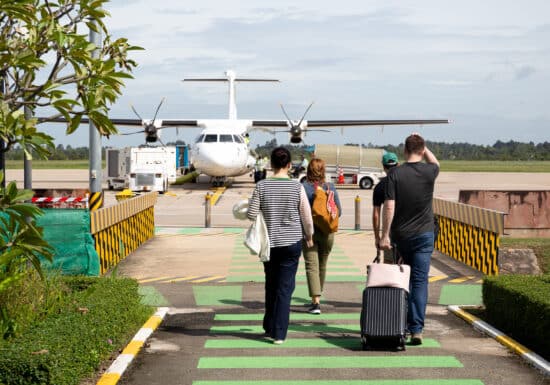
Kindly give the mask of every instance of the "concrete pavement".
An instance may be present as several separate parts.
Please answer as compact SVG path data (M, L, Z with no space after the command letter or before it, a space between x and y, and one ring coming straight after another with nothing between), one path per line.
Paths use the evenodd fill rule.
M119 382L127 385L178 384L215 385L250 384L258 385L277 384L349 384L388 385L453 384L457 385L548 384L542 375L495 341L476 332L468 324L449 313L444 304L480 304L480 274L465 266L437 253L433 256L428 310L425 332L426 343L420 347L409 346L406 352L361 352L359 333L360 300L365 278L365 265L375 257L372 232L341 231L337 235L334 249L330 258L321 316L307 315L305 304L309 302L302 260L297 277L297 287L293 297L291 321L287 342L277 347L262 337L261 323L264 292L262 266L242 245L244 228L158 228L156 237L141 247L119 265L118 273L139 279L145 300L154 305L165 305L171 307L168 315Z

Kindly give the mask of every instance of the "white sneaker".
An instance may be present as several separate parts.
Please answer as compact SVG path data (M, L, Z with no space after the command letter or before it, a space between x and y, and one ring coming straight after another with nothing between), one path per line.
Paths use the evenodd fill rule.
M285 340L277 339L279 340L274 340L273 343L279 345L283 344Z

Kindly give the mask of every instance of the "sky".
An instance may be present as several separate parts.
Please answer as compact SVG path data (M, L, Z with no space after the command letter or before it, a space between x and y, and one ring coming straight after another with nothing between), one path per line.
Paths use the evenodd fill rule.
M448 125L360 127L326 133L309 133L305 138L306 144L325 143L399 144L413 131L421 133L427 140L492 145L497 141L550 142L550 2L543 0L513 1L509 0L459 1L411 0L309 1L282 0L274 1L242 0L235 2L216 0L187 1L173 0L113 0L106 5L111 16L106 22L112 37L127 37L132 44L145 48L131 55L140 64L134 71L134 80L127 80L124 93L110 111L113 118L135 117L130 108L131 103L144 118L151 118L160 100L166 98L157 118L200 119L227 118L227 86L223 83L182 83L184 77L220 77L230 68L243 77L277 78L281 83L250 83L237 85L237 117L245 119L285 119L280 108L281 102L291 117L297 120L312 101L316 102L305 119L451 119ZM65 136L62 128L47 126L47 132L54 136L58 145L88 146L88 126L81 126L73 135ZM178 139L192 142L201 129L164 129L162 139L166 142ZM102 145L117 147L143 144L142 134L102 139ZM274 137L266 133L251 133L251 146L261 145ZM288 134L276 134L279 143L288 143Z

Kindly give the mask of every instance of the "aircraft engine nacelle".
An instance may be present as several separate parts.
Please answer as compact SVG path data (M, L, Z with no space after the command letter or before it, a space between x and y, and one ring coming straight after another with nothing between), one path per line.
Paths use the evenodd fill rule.
M299 126L293 125L290 129L289 131L290 135L290 142L294 144L297 144L302 142L302 136L303 132L301 128Z
M151 124L146 126L145 127L144 131L145 135L145 139L147 143L153 143L158 141L160 137L161 130L154 126L154 125Z

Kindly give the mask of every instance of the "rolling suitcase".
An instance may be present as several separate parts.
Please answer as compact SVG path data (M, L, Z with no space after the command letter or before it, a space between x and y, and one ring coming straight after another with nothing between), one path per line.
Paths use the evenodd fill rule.
M368 274L366 287L363 292L360 322L361 332L361 341L363 350L389 349L394 350L405 350L407 317L407 302L410 274L410 266L398 264L392 265L379 263L380 258L379 251L372 264L367 267ZM396 261L396 252L394 246L394 261Z

